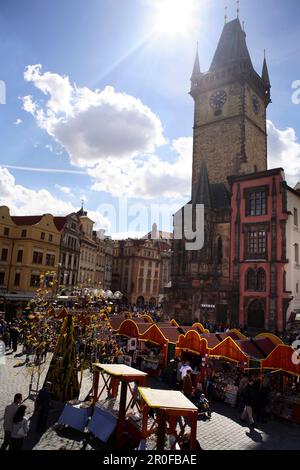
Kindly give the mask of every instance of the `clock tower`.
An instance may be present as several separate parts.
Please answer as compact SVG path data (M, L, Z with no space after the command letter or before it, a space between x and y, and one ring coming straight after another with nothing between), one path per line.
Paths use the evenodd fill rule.
M194 121L192 196L197 190L197 185L202 162L205 158L210 183L227 183L227 176L238 175L267 170L267 149L266 110L270 101L270 81L265 58L261 77L254 69L246 42L246 35L241 26L239 18L225 24L214 56L209 71L205 73L201 72L197 50L194 67L191 79L191 89L190 93L195 102Z

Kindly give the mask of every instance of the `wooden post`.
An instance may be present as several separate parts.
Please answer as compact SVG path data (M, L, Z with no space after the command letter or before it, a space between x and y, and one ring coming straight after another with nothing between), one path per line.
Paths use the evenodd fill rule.
M160 450L164 450L165 440L165 425L166 427L165 415L164 410L160 409L157 410L158 417L157 422L158 420L157 440L157 450L162 451Z
M98 372L100 371L96 370L94 371L93 384L93 405L97 402L98 396L99 378L100 373Z
M117 429L117 449L122 449L123 443L123 432L125 423L126 413L127 391L127 384L124 380L121 383L121 391L120 402L119 413Z
M191 419L191 431L190 444L190 448L191 450L195 450L196 448L196 441L197 425L197 421L198 413L196 412L192 412L190 417Z

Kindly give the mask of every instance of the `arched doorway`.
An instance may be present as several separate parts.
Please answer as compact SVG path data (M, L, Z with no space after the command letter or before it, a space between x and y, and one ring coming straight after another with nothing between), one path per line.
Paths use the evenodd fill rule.
M143 296L139 296L137 299L136 304L139 307L143 307L145 302L145 300Z
M248 321L248 325L247 326L251 328L264 329L265 325L265 311L264 306L261 301L257 300L253 300L248 307L248 313L247 317Z

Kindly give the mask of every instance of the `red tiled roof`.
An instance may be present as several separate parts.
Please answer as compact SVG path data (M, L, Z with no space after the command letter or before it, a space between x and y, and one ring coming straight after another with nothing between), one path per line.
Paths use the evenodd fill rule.
M19 226L26 225L33 225L37 224L41 220L43 216L41 215L37 216L12 216L11 218L15 224Z
M61 217L55 216L54 218L53 216L54 223L57 229L57 230L61 231L63 228L67 220L67 217Z

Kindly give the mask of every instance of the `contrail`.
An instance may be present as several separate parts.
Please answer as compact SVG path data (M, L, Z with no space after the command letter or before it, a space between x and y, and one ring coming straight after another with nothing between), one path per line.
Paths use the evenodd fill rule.
M3 164L0 163L0 166L10 169L20 170L25 171L42 172L47 173L62 173L75 174L88 175L88 173L84 171L76 170L60 169L48 168L28 167L11 165Z

